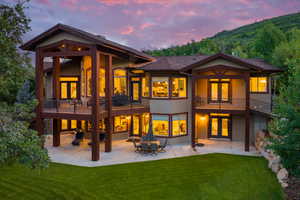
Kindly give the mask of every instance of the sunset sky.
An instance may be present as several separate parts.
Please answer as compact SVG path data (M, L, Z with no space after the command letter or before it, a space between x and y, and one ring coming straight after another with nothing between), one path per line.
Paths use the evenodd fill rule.
M32 31L25 36L25 41L58 23L68 24L92 33L104 35L109 39L139 49L160 48L178 44L183 44L193 39L197 40L214 35L214 34L223 30L229 30L247 24L264 19L296 12L300 12L300 0L31 0L27 12L32 20L31 25ZM3 0L9 2L14 0Z

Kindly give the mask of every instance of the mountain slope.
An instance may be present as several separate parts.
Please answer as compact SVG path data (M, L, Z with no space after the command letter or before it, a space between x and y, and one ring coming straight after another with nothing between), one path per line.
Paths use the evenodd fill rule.
M201 53L204 54L211 54L220 51L224 51L228 53L237 45L235 44L248 45L254 39L259 31L268 23L272 23L280 29L285 33L293 28L300 28L300 12L296 13L277 17L268 19L262 21L247 25L231 30L227 31L227 30L220 32L211 37L205 39L201 41L193 41L184 45L174 46L169 48L149 51L145 52L153 56L167 56L192 55Z

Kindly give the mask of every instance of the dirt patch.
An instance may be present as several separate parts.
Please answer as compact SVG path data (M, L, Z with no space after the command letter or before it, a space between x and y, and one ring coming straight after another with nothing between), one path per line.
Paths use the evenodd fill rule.
M285 190L285 191L287 198L285 199L290 200L300 200L300 178L297 178L293 177L288 180L288 185L289 185Z

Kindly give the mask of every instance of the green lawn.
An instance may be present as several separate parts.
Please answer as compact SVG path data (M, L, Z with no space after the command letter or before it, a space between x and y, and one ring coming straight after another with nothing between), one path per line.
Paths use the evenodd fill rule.
M283 199L283 192L274 175L267 167L267 163L263 158L220 154L204 155L154 161L90 168L73 166L60 164L51 164L49 169L40 172L30 170L19 166L0 168L0 199L15 199L19 200L24 199L34 199L32 200L45 199L53 200L60 199L130 199L134 200L147 199L155 200L160 199L173 200L177 199L181 200L206 199L220 200L224 199L233 200L237 199L246 200L279 200Z

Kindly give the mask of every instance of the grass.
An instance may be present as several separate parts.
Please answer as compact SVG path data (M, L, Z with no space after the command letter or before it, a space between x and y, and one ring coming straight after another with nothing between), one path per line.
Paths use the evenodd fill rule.
M245 200L283 200L283 194L282 190L276 179L275 175L267 168L267 163L263 158L220 154L203 155L163 160L108 166L91 168L74 166L52 163L48 169L41 171L34 171L20 166L0 167L0 199L34 199L32 200L45 199L53 200L62 199L66 199L70 200L75 199L118 199L116 200L129 199L138 200L142 199L186 200L200 199L207 200L234 200L238 199Z

